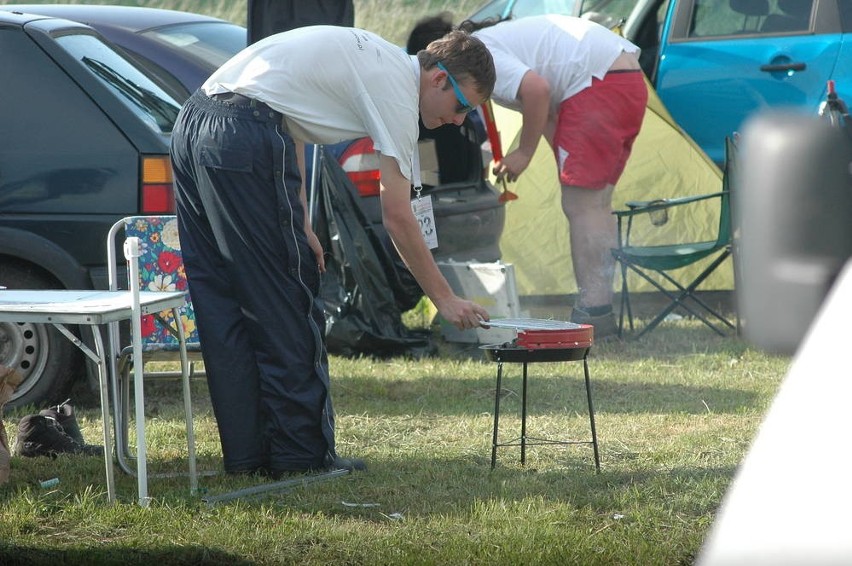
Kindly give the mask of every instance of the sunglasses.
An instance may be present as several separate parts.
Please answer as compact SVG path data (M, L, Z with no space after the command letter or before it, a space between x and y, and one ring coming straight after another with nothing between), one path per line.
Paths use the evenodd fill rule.
M465 97L455 79L441 62L437 62L437 67L446 73L449 81L454 90L458 103L456 109L456 113L461 114L465 114L471 112L474 108Z

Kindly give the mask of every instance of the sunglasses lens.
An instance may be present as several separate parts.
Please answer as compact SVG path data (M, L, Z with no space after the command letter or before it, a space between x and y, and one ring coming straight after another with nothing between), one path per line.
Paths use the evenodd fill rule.
M456 109L456 113L463 114L471 112L473 108L464 95L455 79L441 62L437 62L437 67L446 73L449 81L454 91L458 103Z

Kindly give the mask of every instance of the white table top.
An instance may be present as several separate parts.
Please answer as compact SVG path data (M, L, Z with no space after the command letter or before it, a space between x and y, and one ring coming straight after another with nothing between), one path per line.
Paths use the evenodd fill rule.
M127 319L133 306L131 291L67 290L0 290L0 322L60 323L65 324L101 324ZM154 313L184 305L185 291L170 291L166 292L142 291L140 295L140 309L143 315Z

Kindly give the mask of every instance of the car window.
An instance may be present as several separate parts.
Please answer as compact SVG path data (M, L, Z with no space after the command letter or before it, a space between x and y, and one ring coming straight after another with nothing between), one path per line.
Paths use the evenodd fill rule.
M809 30L813 4L813 0L695 0L688 38L704 38L716 36L726 36L747 34L764 35L792 32L803 32Z
M153 129L160 133L167 134L171 132L180 108L179 103L130 62L93 35L77 34L70 34L57 37L57 42L71 54L79 60L100 80L119 95L120 99L138 116Z
M581 15L608 27L624 23L636 5L638 0L584 0L581 9Z
M68 216L81 212L89 214L114 214L135 209L137 199L136 188L139 154L118 127L66 73L32 42L20 40L25 35L0 31L0 67L4 72L3 99L0 122L5 141L0 148L0 213L53 213ZM67 238L84 239L90 235L59 231L54 222L50 229Z
M848 32L852 31L852 0L838 0L838 6L840 13L840 17L842 29L843 32Z
M574 15L579 0L496 0L485 5L469 17L474 21L480 21L490 18L496 19L511 15L512 18L517 18L548 14L559 14Z
M233 24L212 22L213 23L190 23L159 28L141 33L141 35L154 38L161 42L178 47L209 63L214 67L219 67L234 55L245 47L247 43L246 29Z

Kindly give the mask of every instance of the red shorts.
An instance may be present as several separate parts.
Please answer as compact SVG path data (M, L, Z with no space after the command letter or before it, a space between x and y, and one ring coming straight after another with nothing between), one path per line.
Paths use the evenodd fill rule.
M608 185L615 185L622 173L642 124L648 97L648 92L642 71L612 71L601 80L594 78L590 86L561 103L553 144L554 151L559 169L561 184L592 189L601 189Z

